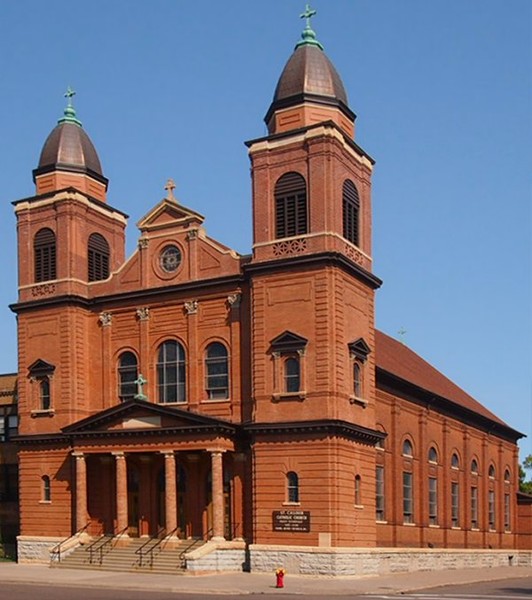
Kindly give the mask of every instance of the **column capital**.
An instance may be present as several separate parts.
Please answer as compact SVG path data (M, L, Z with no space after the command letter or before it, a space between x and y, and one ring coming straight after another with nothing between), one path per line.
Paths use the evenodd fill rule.
M116 459L121 458L125 458L125 452L123 451L112 451L111 453Z
M86 454L80 451L72 451L71 455L77 459L84 459Z
M205 450L211 454L219 454L221 455L227 451L226 449L214 448L208 448Z
M175 457L175 451L173 450L161 450L160 453L161 454L166 458Z

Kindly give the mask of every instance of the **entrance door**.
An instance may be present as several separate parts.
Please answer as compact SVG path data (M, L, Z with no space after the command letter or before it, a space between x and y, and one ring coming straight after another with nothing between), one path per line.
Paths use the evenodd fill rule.
M139 537L139 521L140 517L139 506L139 502L140 478L138 469L132 464L128 469L128 535L132 537Z

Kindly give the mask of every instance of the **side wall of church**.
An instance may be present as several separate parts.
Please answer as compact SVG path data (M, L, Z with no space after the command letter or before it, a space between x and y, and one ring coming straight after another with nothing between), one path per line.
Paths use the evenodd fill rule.
M374 483L374 448L335 437L322 437L311 435L296 441L291 437L256 441L253 447L253 515L254 531L253 544L280 544L308 546L373 546L375 542L375 500L372 492ZM274 511L303 511L311 523L308 531L277 531L274 516ZM296 473L299 484L298 501L290 500L287 473ZM362 483L359 504L355 503L355 476L359 476Z
M387 433L383 449L376 449L377 464L384 467L385 519L377 524L377 542L378 546L481 548L510 548L514 546L517 521L514 499L517 491L517 461L515 445L436 411L377 389L377 428ZM404 513L403 496L403 473L412 473L412 515L409 519ZM429 509L429 479L436 480L436 508ZM455 503L456 520L452 522L452 483L457 484L458 499ZM402 451L405 440L410 441L413 449L412 456L405 456ZM477 496L477 517L473 513L472 488ZM435 461L429 459L429 448L434 448L437 457ZM472 473L472 460L478 464L478 473ZM493 499L492 514L490 518L490 493ZM452 464L453 453L458 458L457 465Z

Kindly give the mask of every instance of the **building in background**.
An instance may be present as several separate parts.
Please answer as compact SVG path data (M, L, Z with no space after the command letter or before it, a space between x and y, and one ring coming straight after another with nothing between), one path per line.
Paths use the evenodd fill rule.
M14 202L18 233L19 297L13 308L18 317L20 514L19 560L48 560L50 547L64 539L113 535L134 545L134 538L201 539L210 542L201 555L190 555L187 568L212 568L232 555L240 566L247 553L252 570L276 567L279 549L293 551L292 570L312 569L328 561L330 573L340 572L340 556L358 570L354 549L401 548L517 549L517 441L520 435L404 345L375 329L374 296L381 283L372 268L371 178L374 162L355 140L355 118L341 80L308 23L280 77L266 119L269 135L248 142L252 176L253 254L243 256L207 236L203 216L175 199L171 180L165 195L139 222L138 249L129 257L124 256L127 215L107 202L107 183L96 151L70 103L45 143L34 176L36 195Z
M16 538L19 532L18 487L18 473L17 446L12 440L18 433L17 398L17 374L5 374L0 376L0 556L15 557Z

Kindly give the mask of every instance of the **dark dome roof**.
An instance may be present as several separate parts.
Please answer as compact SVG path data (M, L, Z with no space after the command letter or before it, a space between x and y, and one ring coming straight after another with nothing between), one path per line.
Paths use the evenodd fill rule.
M306 95L327 97L340 102L347 106L348 102L346 93L342 82L335 68L321 48L316 45L304 44L297 47L285 66L279 80L274 94L273 103L284 101L290 97Z
M101 164L94 146L89 137L82 127L80 122L76 119L72 107L66 107L65 112L65 117L59 120L58 124L49 135L44 144L40 157L37 169L34 170L34 176L56 170L65 170L86 173L100 180L105 179L102 172Z

